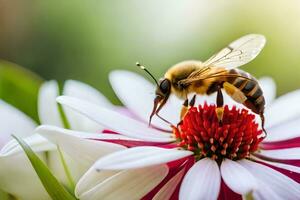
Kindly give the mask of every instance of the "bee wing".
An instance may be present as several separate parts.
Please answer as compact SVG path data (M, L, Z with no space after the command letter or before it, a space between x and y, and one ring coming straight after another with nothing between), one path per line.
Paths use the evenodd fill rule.
M184 86L185 85L192 84L190 83L196 82L200 80L202 80L215 75L217 75L220 73L211 73L211 68L210 66L206 66L197 70L196 70L190 74L187 78L180 80L178 83ZM225 71L221 71L221 73L223 72Z
M262 35L256 34L250 34L242 37L234 41L224 48L221 51L214 55L206 61L204 63L205 67L206 66L225 67L229 69L235 68L245 64L253 60L260 52L264 46L266 42L266 38Z
M238 77L244 79L246 79L252 81L250 78L237 74L229 74L225 73L229 70L226 68L221 69L223 70L212 72L211 74L211 70L212 68L208 66L193 72L185 79L179 81L178 84L184 87L185 86L191 84L198 81L213 78L218 78L233 77L237 78Z

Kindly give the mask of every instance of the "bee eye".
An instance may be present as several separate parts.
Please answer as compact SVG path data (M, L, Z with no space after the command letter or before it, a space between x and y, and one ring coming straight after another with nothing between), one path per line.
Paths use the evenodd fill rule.
M170 81L166 79L164 79L160 84L160 88L161 92L165 94L169 92L170 88Z

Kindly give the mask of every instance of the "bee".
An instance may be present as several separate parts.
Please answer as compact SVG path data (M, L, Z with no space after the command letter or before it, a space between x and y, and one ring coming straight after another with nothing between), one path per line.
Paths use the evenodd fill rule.
M196 94L203 95L209 95L216 92L217 93L216 102L216 115L221 124L224 110L223 106L224 102L223 99L222 88L235 102L242 104L249 109L260 116L262 123L262 128L265 133L264 124L265 120L264 116L265 100L263 92L256 79L248 73L237 68L253 60L260 52L263 48L266 42L264 35L254 34L248 34L234 41L220 51L204 62L193 60L180 62L168 69L163 78L157 81L151 73L143 66L137 63L137 65L147 72L154 80L157 86L156 91L156 95L152 112L149 118L149 124L151 124L151 118L155 115L167 122L169 122L159 115L159 112L163 107L169 98L170 94L174 94L178 97L184 100L180 115L181 121L187 112L189 106L193 106L195 102ZM187 95L194 92L193 98L189 101Z

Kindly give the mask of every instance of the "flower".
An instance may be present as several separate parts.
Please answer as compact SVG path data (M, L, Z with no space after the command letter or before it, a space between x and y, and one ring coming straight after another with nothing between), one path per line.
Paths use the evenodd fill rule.
M75 98L64 96L57 98L58 102L73 109L95 121L108 129L96 137L84 137L83 133L47 126L38 127L37 132L58 144L72 157L77 157L75 144L69 142L70 138L75 137L82 143L92 140L103 143L112 143L126 146L127 148L110 154L99 159L82 177L77 184L75 193L81 199L98 199L104 197L112 199L119 197L134 199L198 199L227 199L240 199L250 193L256 199L297 199L300 195L300 173L299 162L300 158L299 127L300 106L296 102L300 101L300 91L295 91L282 96L273 101L275 94L275 86L271 78L264 78L260 80L267 102L266 117L266 129L269 136L262 142L261 133L253 115L246 110L240 110L241 106L235 105L239 108L226 107L224 123L220 128L214 116L213 107L209 103L214 102L215 96L197 98L199 104L204 106L190 109L179 129L168 130L168 126L157 119L153 119L154 127L148 127L147 122L152 105L154 86L139 76L130 72L116 71L111 74L110 79L113 87L118 96L128 109L122 112L106 108ZM174 97L162 111L162 116L175 124L178 120L180 102ZM201 126L204 126L210 137L206 138L201 133ZM225 100L226 105L234 105L228 96ZM239 119L231 119L231 115L239 115ZM191 137L193 135L199 136L199 131L201 138ZM208 106L202 102L208 101ZM91 148L89 153L94 152Z
M47 163L52 172L57 176L62 183L69 186L69 182L63 169L56 147L46 139L37 134L33 134L35 128L39 125L23 113L0 99L0 118L1 122L0 129L1 134L0 137L0 189L20 199L45 199L50 198L41 183L38 177L20 146L15 140L11 138L11 133L21 137L39 154L43 161ZM65 127L55 99L59 94L58 84L54 81L48 81L42 85L39 92L38 105L38 113L41 124L53 125L59 127ZM108 107L113 107L97 90L83 83L73 80L69 80L65 82L63 93L67 95L77 97ZM71 129L75 130L94 131L103 129L103 127L93 122L87 118L64 107L66 116L68 120ZM90 167L95 160L92 161L83 159L75 161L64 155L64 157L69 165L72 176L77 181L82 174ZM100 144L91 145L96 149ZM103 152L97 154L96 160Z

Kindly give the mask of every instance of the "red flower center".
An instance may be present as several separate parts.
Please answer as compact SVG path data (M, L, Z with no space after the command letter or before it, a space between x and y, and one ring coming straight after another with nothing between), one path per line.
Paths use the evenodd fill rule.
M179 127L173 129L174 134L178 140L178 146L194 152L196 159L200 159L204 157L210 157L213 159L221 161L224 158L228 158L234 160L242 159L249 156L251 152L256 151L260 142L263 140L262 135L262 130L258 129L258 125L255 121L255 116L251 114L245 109L238 109L234 106L231 110L225 105L222 123L219 123L215 112L215 106L205 104L204 106L194 107L190 108Z

